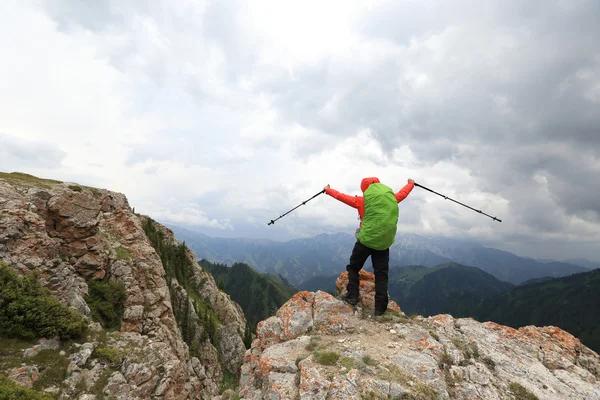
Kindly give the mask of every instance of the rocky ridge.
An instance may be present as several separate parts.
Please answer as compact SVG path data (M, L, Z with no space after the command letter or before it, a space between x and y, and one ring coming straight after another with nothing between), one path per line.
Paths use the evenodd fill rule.
M373 275L363 271L361 275L361 304L352 307L325 292L299 292L280 308L275 315L261 322L257 328L257 337L245 355L240 384L240 394L243 399L539 399L600 399L600 357L570 334L556 327L527 326L517 330L490 322L479 322L469 318L456 318L446 315L408 317L400 311L390 310L380 318L372 316ZM336 282L341 293L347 278L344 272Z
M40 179L24 174L0 174L0 261L22 274L38 271L41 283L58 299L84 316L91 324L87 342L59 345L49 349L31 348L25 351L20 367L4 372L25 386L32 386L37 375L44 376L43 365L29 365L29 359L41 351L56 352L66 370L67 379L43 390L62 398L92 399L91 390L120 399L206 399L218 394L225 371L234 375L239 373L245 349L242 339L246 322L241 308L219 289L210 275L199 266L191 252L185 253L193 267L190 287L179 287L175 278L168 280L161 260L142 228L146 217L134 213L123 194L67 183ZM124 284L126 294L120 330L111 333L92 321L92 313L85 299L88 294L88 283L93 280L113 280ZM179 306L187 304L186 312L193 326L196 313L188 290L202 293L201 299L217 319L218 344L213 343L203 335L193 343L198 347L194 357L182 336ZM156 223L164 231L166 240L175 242L172 232ZM119 360L102 361L107 350Z

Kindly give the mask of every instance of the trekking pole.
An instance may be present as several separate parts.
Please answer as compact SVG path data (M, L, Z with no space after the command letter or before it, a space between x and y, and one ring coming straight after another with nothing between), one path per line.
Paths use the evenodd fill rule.
M306 203L319 195L326 192L324 188L323 190L319 192L310 198L304 201L300 204L277 218L275 220L271 220L268 224L269 225L274 224L274 222L283 217L289 213L293 211L302 205L306 204Z
M503 222L501 220L495 217L493 217L485 213L480 210L475 209L469 206L457 201L450 198L449 197L436 192L430 189L415 182L414 185L422 188L438 195L448 200L448 199L452 201L479 213L487 216L499 222Z

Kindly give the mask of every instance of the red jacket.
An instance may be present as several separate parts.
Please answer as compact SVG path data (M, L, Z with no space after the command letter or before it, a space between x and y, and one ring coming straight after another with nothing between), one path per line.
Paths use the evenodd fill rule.
M364 217L364 197L360 196L351 196L330 188L326 189L326 193L336 199L358 210L359 216L361 221L360 226L362 226L362 221ZM394 195L398 203L405 199L414 187L414 183L410 182ZM363 194L371 183L380 183L379 179L375 177L370 177L362 179L361 183L361 189Z

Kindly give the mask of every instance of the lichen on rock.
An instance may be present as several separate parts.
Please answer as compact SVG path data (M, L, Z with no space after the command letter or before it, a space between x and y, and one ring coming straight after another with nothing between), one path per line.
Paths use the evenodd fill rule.
M312 399L373 399L377 398L452 399L476 398L503 399L518 387L542 399L587 398L600 398L600 383L597 374L600 357L567 332L555 327L525 327L518 330L488 322L482 323L469 318L455 318L445 314L424 318L420 316L408 318L402 313L390 311L388 316L374 317L359 306L354 310L338 299L324 292L298 292L277 311L276 315L258 324L257 338L245 355L240 384L241 399L278 399L289 398ZM545 357L540 361L538 352L542 348Z

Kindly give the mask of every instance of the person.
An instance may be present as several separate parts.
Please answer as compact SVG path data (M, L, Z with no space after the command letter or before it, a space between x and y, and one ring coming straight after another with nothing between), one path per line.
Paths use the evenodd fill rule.
M407 183L402 189L395 193L386 185L382 184L377 177L367 177L362 179L360 186L364 196L350 196L331 188L329 184L323 188L326 194L358 210L360 223L355 235L356 241L346 268L348 275L348 283L345 294L340 297L343 301L355 306L359 300L359 272L370 255L375 275L375 299L374 316L385 314L389 302L388 289L389 249L395 240L398 218L398 204L406 198L414 188L414 180L409 178Z

